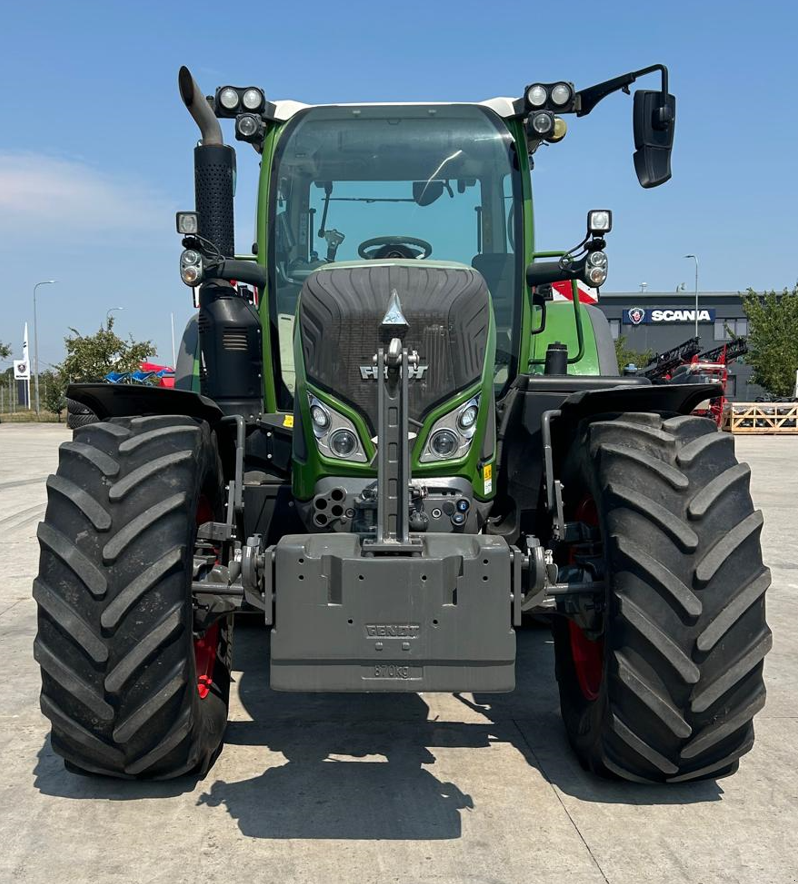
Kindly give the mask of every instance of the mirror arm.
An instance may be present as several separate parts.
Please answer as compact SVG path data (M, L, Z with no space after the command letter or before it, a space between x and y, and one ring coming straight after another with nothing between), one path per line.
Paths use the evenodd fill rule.
M628 91L628 87L640 77L657 71L661 71L662 87L663 96L668 94L668 68L660 63L612 79L587 88L576 93L577 105L576 117L585 116L591 112L597 104L609 95L620 90Z
M237 259L227 259L207 265L205 273L205 281L216 279L231 280L255 286L262 292L266 287L268 276L266 269L254 261Z

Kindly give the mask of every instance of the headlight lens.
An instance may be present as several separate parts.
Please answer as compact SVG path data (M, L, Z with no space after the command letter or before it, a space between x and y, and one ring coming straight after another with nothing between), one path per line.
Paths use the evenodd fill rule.
M357 438L349 429L338 429L330 436L329 445L331 451L338 457L345 459L349 458L357 450Z
M198 285L202 282L204 271L202 257L200 253L193 249L188 249L181 252L180 263L180 273L182 281L188 286L193 287Z
M460 411L458 418L458 425L461 430L471 430L474 426L476 422L478 414L478 407L474 404L469 404Z
M432 426L420 456L420 463L433 463L437 461L464 457L470 449L476 431L479 414L480 398L479 393L440 417Z
M475 396L463 405L459 410L457 414L456 428L460 435L468 439L472 437L476 430L476 425L479 412L479 406L480 396Z
M229 111L235 110L239 103L239 95L236 89L228 86L222 89L219 94L219 101L223 108Z
M434 454L441 458L450 458L456 454L458 447L458 439L456 433L446 428L433 433L430 439L430 448Z
M244 139L250 139L260 130L260 120L255 114L242 114L237 117L236 124L236 129L239 136Z
M181 279L188 286L193 287L201 283L202 279L202 268L197 265L189 265L189 266L181 268Z
M264 102L264 94L260 89L252 87L244 91L242 98L242 104L247 110L254 111L260 110Z
M320 404L312 404L310 411L314 428L314 432L319 431L323 432L329 428L330 424L330 417L328 411Z
M588 265L601 268L606 269L608 265L608 259L606 253L599 250L590 253L587 259Z
M176 215L176 224L177 232L182 235L192 235L198 233L199 226L198 219L198 214L195 212L178 212Z
M612 227L612 212L609 210L591 210L588 214L588 231L592 234L609 233Z
M601 286L606 281L607 275L607 269L593 266L588 268L586 276L589 284L594 287Z
M558 83L552 88L551 95L551 102L559 107L566 105L571 99L572 95L572 91L569 85L565 83Z
M201 262L201 256L199 252L193 249L186 249L181 255L181 265L186 266L198 264Z
M539 84L535 84L530 86L526 93L527 101L531 107L541 107L545 105L548 98L548 93L545 87Z
M368 459L355 426L350 419L309 392L308 399L310 422L318 451L326 457L343 459L351 462L366 463Z
M547 112L543 111L534 114L530 119L530 123L533 130L537 135L544 136L554 131L554 119L553 115Z

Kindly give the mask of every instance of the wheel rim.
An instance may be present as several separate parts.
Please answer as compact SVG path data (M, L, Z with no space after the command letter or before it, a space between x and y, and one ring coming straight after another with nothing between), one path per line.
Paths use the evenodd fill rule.
M598 697L603 677L604 647L603 638L596 641L588 639L583 630L572 621L568 621L571 653L578 682L583 696L590 701L594 701Z
M215 623L200 637L194 640L195 665L197 680L197 689L201 699L205 699L210 691L213 683L213 675L217 654L219 631L219 624Z
M219 626L218 622L207 629L204 634L194 640L194 649L196 680L197 689L200 699L205 699L209 693L213 684L213 676L217 655L219 639ZM205 522L212 521L214 516L213 508L207 496L201 495L197 504L196 517L196 523L198 527Z
M585 633L574 621L568 621L571 656L580 690L587 701L595 701L599 695L604 673L604 639L592 640ZM594 498L590 495L585 495L575 510L574 519L593 527L599 526L598 512Z

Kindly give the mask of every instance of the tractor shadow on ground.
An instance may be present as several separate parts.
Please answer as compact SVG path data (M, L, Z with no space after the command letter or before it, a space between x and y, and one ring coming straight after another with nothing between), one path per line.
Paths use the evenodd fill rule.
M460 838L462 815L480 810L467 791L472 774L465 755L457 784L436 778L437 749L489 750L493 743L511 744L526 762L561 792L584 801L644 805L676 805L719 800L723 792L715 781L669 787L607 782L583 771L571 753L560 721L549 630L535 625L519 632L519 688L512 694L446 697L441 721L436 719L425 699L415 694L297 694L273 692L268 687L268 633L255 623L245 621L237 625L235 643L238 697L252 721L232 721L227 728L228 759L237 747L264 747L275 756L261 774L241 781L224 779L225 755L212 772L197 803L213 807L224 806L246 836L255 838L425 840ZM473 756L477 768L491 761Z
M43 794L72 799L137 800L168 798L196 791L199 805L224 806L244 835L260 838L426 840L459 838L463 813L479 812L465 782L471 779L470 764L464 760L460 783L447 782L435 777L436 749L487 750L495 743L509 744L558 791L582 801L639 805L680 805L720 800L724 792L715 780L665 787L602 780L582 770L569 747L560 719L549 630L544 626L528 626L518 632L518 685L515 693L447 696L436 714L418 694L311 694L274 692L268 688L269 634L255 619L242 618L236 627L235 652L238 697L252 721L230 721L226 735L227 748L204 780L189 775L168 781L125 781L68 772L46 738L38 754L33 785ZM245 780L225 781L223 774L228 763L238 766L237 751L246 752L247 747L264 747L276 756L261 774Z

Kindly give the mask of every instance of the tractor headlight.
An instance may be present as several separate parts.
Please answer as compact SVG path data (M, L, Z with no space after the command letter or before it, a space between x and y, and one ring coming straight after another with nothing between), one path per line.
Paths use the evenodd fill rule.
M459 446L458 437L452 430L446 429L441 429L433 433L430 438L429 445L430 450L439 458L446 459L453 457L457 452Z
M197 234L199 229L198 213L194 212L176 212L176 229L179 234L186 236Z
M534 108L543 107L546 103L548 99L548 91L542 84L535 84L528 87L526 94L526 99L529 105Z
M335 456L344 459L349 459L356 452L358 444L357 438L353 432L347 429L339 429L331 434L329 444L330 449Z
M529 133L540 137L544 137L553 133L555 124L553 114L546 111L541 111L532 115L529 119L528 127L533 131Z
M261 118L257 115L253 113L245 113L237 116L236 120L235 129L236 139L249 142L257 140L263 128L263 124Z
M607 233L611 231L612 225L612 212L609 210L592 210L588 212L587 226L589 233L593 235Z
M235 110L239 106L240 99L238 91L234 88L230 86L226 86L219 90L217 96L219 103L224 110L228 112Z
M310 412L315 435L323 435L329 429L331 421L329 413L325 407L319 403L315 403L311 405Z
M345 460L350 462L367 463L367 458L356 428L350 419L309 393L308 400L311 424L317 447L320 453L328 458Z
M461 407L458 413L457 420L457 428L466 438L470 438L475 432L479 406L479 398L475 397Z
M244 107L249 111L260 111L263 107L265 100L264 93L258 88L252 87L245 90L241 100Z
M479 413L480 396L476 395L437 420L432 427L420 457L420 463L426 463L464 457L470 449L476 430Z
M551 91L551 102L558 107L562 107L566 105L570 102L573 95L571 87L567 83L561 82L554 85Z
M604 284L606 280L608 272L608 263L606 253L599 251L591 253L587 260L585 277L588 284L592 287L598 287Z
M182 252L180 259L180 273L182 281L188 286L193 287L199 285L203 281L204 273L202 255L197 251L193 249L187 249Z

